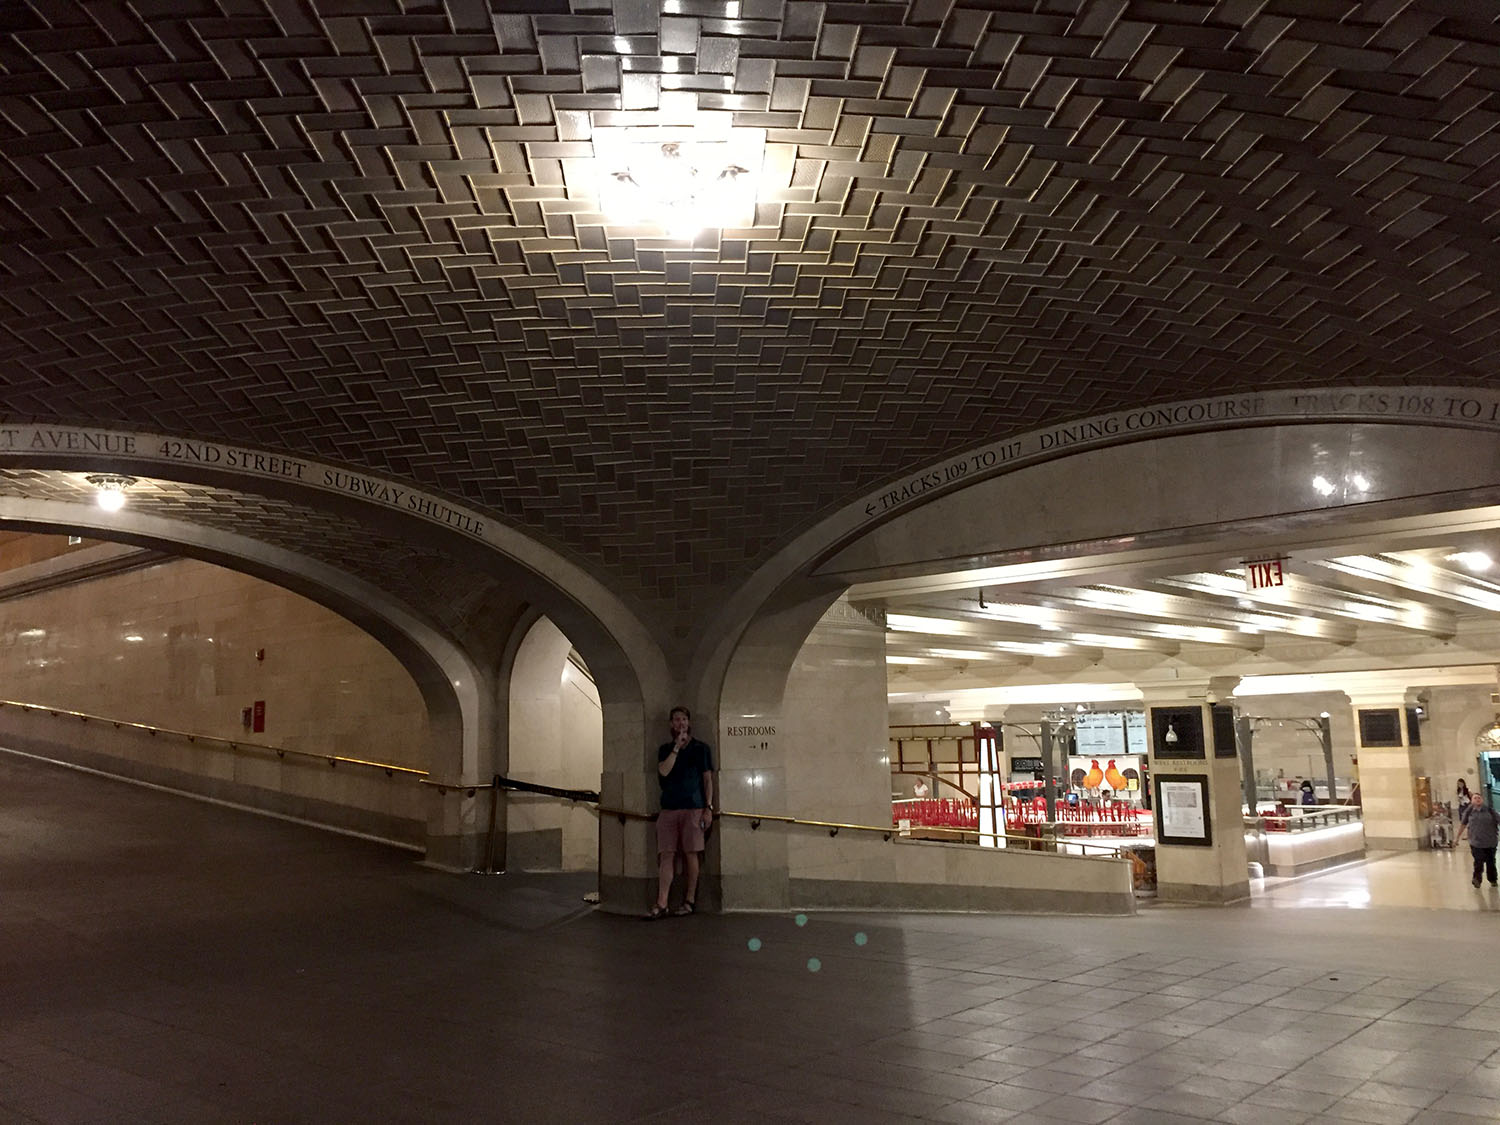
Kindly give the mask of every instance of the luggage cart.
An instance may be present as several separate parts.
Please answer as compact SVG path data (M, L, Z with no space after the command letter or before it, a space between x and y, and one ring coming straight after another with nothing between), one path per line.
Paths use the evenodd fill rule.
M1457 831L1452 814L1451 804L1439 802L1432 805L1432 812L1427 821L1429 847L1433 849L1453 849L1457 843Z

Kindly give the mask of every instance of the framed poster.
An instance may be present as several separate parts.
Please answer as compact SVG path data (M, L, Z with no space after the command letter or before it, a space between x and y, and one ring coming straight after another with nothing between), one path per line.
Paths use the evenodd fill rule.
M1196 706L1181 708L1151 708L1152 752L1155 757L1163 759L1205 759L1204 735L1202 709Z
M1159 775L1155 778L1157 835L1158 843L1168 845L1212 846L1211 823L1208 806L1208 779L1206 775Z

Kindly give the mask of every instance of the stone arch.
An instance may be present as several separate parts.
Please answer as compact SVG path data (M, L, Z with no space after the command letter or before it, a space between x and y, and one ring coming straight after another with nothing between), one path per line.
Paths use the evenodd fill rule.
M417 684L436 732L455 751L442 765L456 782L473 776L481 754L480 732L484 722L483 673L466 652L429 622L376 587L314 560L246 537L188 523L127 511L105 517L89 506L48 500L0 498L0 523L38 531L83 534L146 546L168 545L181 554L261 578L327 607L366 631L395 655Z
M590 674L572 660L572 641L545 615L532 611L518 624L507 647L499 678L508 730L507 773L518 779L565 789L597 789L602 768L602 717L599 694ZM514 794L506 804L507 869L593 870L597 865L598 829L591 809L557 799Z
M788 697L788 677L838 611L838 597L852 582L1061 559L1106 566L1116 550L1150 548L1164 560L1203 552L1205 537L1225 526L1262 536L1255 545L1280 550L1325 539L1346 522L1351 537L1369 526L1417 535L1457 508L1500 504L1500 393L1462 388L1416 387L1395 389L1332 388L1314 391L1277 391L1179 402L1082 419L964 450L938 463L911 469L884 488L858 498L794 539L726 597L719 612L696 635L698 698L718 701L726 800L739 763L725 724L743 724L755 710L780 706ZM722 869L726 888L740 880L755 906L777 905L776 883L788 878L787 857L770 838L747 843ZM747 774L787 768L785 751L756 755L740 747ZM997 534L996 511L1016 516ZM1309 497L1314 482L1331 492ZM975 584L967 575L954 588Z
M1307 524L1323 532L1330 511L1368 510L1381 518L1427 515L1461 503L1483 503L1492 487L1500 486L1500 392L1469 387L1417 386L1405 388L1285 389L1172 402L1078 419L960 450L934 464L911 468L885 486L860 496L793 539L729 594L693 637L700 698L716 698L736 648L753 621L807 595L844 589L852 578L906 566L982 565L997 552L1045 549L1053 530L1040 519L1030 542L999 543L978 536L968 543L949 533L963 525L959 509L968 504L991 514L1000 503L1035 508L1042 517L1057 511L1035 503L1046 489L1079 488L1097 474L1105 487L1080 494L1111 514L1124 512L1116 488L1154 475L1241 492L1238 514L1226 517L1219 503L1196 517L1198 524L1305 512ZM1355 498L1341 494L1322 504L1302 503L1274 487L1286 468L1285 453L1301 444L1307 465L1321 457L1344 466L1387 457L1389 490ZM1051 541L1108 537L1097 525L1074 528ZM1168 464L1155 455L1175 443L1180 451ZM1037 479L1038 487L1021 487L1025 474ZM1102 541L1088 546L1107 551L1118 547ZM971 530L985 531L984 521L970 520ZM1439 432L1448 436L1442 445L1431 440ZM929 556L919 562L914 544ZM1181 519L1160 531L1179 530ZM1257 460L1241 460L1259 448Z
M0 424L0 467L125 474L165 482L226 488L297 505L311 512L350 516L390 539L423 542L488 573L502 575L512 605L540 610L568 635L584 657L598 687L605 721L604 768L598 785L609 807L647 809L655 788L648 788L648 717L664 712L678 692L661 641L642 617L593 573L521 532L441 496L409 488L401 482L332 463L211 442L103 428ZM515 623L513 613L501 613L461 645L467 662L492 682L480 697L453 711L468 748L460 756L463 782L483 782L493 770L489 752L481 749L482 732L495 729L495 670ZM653 866L645 830L637 823L611 821L600 837L601 881L606 905L622 895L631 909ZM470 797L436 817L430 837L446 840L442 866L467 867L477 865L487 816ZM131 535L118 515L102 521L94 510L75 503L68 512L15 521L81 528L100 538L129 539ZM217 559L201 545L190 553L245 570L235 551L254 547L248 542L229 545ZM197 533L185 529L161 540L192 545ZM348 600L349 617L358 622L363 609L358 598ZM205 529L202 538L228 542ZM327 567L333 589L338 572Z
M524 601L536 605L572 637L612 700L668 694L669 671L660 638L620 597L583 566L487 514L389 478L332 462L175 436L95 427L0 424L0 466L56 469L76 473L119 473L189 484L207 484L296 503L316 512L350 515L372 528L396 537L440 544L445 551L502 571Z

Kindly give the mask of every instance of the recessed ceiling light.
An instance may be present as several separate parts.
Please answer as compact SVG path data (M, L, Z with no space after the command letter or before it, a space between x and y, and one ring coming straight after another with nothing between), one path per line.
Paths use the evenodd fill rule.
M1493 567L1493 560L1489 554L1481 551L1464 551L1447 554L1444 560L1456 562L1473 572L1485 571Z

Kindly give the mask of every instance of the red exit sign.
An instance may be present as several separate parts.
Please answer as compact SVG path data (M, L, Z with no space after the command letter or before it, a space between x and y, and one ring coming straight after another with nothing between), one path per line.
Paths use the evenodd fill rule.
M1282 559L1267 559L1269 560L1249 561L1245 562L1245 578L1247 591L1255 591L1285 586L1286 572Z

